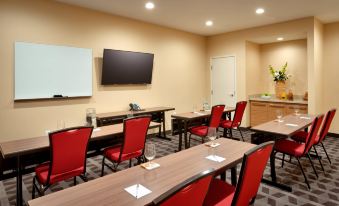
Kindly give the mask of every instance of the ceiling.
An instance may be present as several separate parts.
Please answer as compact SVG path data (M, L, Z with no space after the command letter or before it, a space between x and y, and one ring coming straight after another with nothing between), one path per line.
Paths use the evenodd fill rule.
M151 0L155 5L154 10L146 10L144 6L147 0L57 0L57 1L101 11L142 21L177 29L193 33L207 36L248 28L312 16L316 17L324 23L339 21L339 0ZM259 7L265 8L265 13L260 15L255 14L255 10ZM206 20L211 20L215 23L211 28L204 25Z

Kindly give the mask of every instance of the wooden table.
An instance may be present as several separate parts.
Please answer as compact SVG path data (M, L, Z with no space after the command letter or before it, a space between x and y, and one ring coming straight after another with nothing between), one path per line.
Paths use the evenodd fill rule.
M120 111L116 112L100 113L96 115L97 119L98 125L104 125L104 122L108 120L109 121L116 122L121 122L126 118L131 115L151 115L156 114L159 118L159 122L162 122L163 132L162 136L160 133L161 129L161 127L159 131L158 137L168 140L172 140L169 137L168 139L166 135L165 120L165 112L173 110L175 110L175 108L171 107L153 107L151 108L144 108L143 110L139 111Z
M222 138L215 140L221 144L217 149L217 155L227 159L220 163L208 160L204 158L210 154L210 148L204 145L201 145L154 160L161 165L159 168L149 171L137 166L115 173L110 174L100 178L69 188L32 200L27 203L31 206L86 206L113 205L117 206L124 205L129 206L150 204L154 199L176 185L198 173L213 167L217 172L225 170L232 167L241 162L244 153L255 146L253 144ZM123 189L127 187L138 183L141 184L153 192L141 198L137 199L132 196Z
M176 119L178 123L178 127L179 139L178 151L181 151L182 147L182 133L184 133L184 146L186 150L188 147L188 143L187 134L188 130L189 122L193 120L206 118L210 116L211 115L211 111L200 111L198 112L189 112L177 114L172 115L171 117L174 119ZM234 112L236 108L232 107L226 107L224 110L224 115L226 119L226 116L229 120L231 117L231 112ZM183 130L182 128L183 126Z
M279 122L275 120L252 127L251 130L261 133L271 134L276 140L280 138L287 138L293 136L297 132L304 129L308 128L312 123L315 117L315 115L302 114L298 116L294 115L288 115L282 118L283 122ZM268 184L290 192L292 191L292 187L278 183L276 178L275 163L275 156L273 151L270 158L271 172L271 176L272 180L270 181L265 179L262 181ZM291 123L293 125L287 125Z
M22 177L21 158L23 155L32 154L48 149L49 149L49 140L48 136L42 136L36 137L16 140L4 142L0 142L0 148L4 159L14 157L16 157L17 161L17 182L16 180L17 193L16 195L17 205L22 205ZM99 128L94 131L90 140L90 141L103 139L104 138L111 138L112 136L121 135L123 132L123 124L116 124L114 125L104 126ZM151 122L149 129L154 128L159 126L159 123Z

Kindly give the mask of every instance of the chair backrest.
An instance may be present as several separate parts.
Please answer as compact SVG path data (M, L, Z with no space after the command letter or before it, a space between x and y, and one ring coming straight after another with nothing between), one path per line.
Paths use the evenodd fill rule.
M307 154L310 149L313 145L315 141L316 137L318 134L318 132L324 117L324 115L318 115L313 121L305 141L305 146L304 153L302 154Z
M83 167L83 174L86 170L86 156L88 143L92 133L94 127L83 126L85 127L74 127L61 130L49 133L49 138L51 150L51 166L49 170L47 182L49 182L51 177L56 177L59 175L61 175Z
M152 201L153 205L169 206L178 205L178 206L183 205L203 205L204 200L209 188L209 186L214 174L214 169L209 169L196 175L190 178L169 190Z
M245 153L242 161L242 165L239 177L239 181L232 201L232 206L238 206L249 205L251 201L255 198L261 181L264 170L273 148L274 142L270 141L257 146Z
M218 128L221 120L222 115L224 111L225 105L216 105L212 107L210 120L209 123L209 127Z
M241 102L237 102L234 116L232 123L232 127L239 127L241 124L244 112L246 108L247 102L248 101L239 101Z
M318 142L313 143L315 144L319 144L318 143L322 142L328 133L330 127L333 119L335 115L336 111L336 109L333 109L329 110L326 114L323 125L322 126L319 137Z
M151 116L136 116L138 117L134 117L126 119L125 119L123 124L124 126L124 140L123 145L122 145L119 159L120 159L122 155L131 153L143 150L145 146L145 143L148 129L150 124L151 118Z

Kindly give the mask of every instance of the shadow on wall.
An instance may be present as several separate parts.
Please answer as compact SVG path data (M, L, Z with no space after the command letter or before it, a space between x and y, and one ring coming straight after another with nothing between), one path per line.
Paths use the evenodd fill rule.
M151 84L136 84L118 85L101 85L101 76L102 72L103 58L101 57L96 57L94 60L95 67L94 65L96 76L96 80L98 91L116 91L143 90L150 90L151 88Z

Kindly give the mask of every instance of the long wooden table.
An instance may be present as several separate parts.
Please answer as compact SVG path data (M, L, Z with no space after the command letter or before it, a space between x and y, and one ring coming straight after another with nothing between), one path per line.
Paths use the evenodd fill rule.
M124 205L128 206L141 205L146 205L152 202L152 200L181 182L201 172L210 168L214 168L216 172L225 170L233 167L237 164L241 162L244 153L255 146L253 144L222 138L214 141L222 144L217 149L217 155L227 159L219 163L204 158L210 154L210 148L204 145L201 145L154 160L162 166L150 171L144 169L140 166L136 166L119 172L110 174L100 178L69 188L32 200L27 203L31 206L86 206L90 206L113 205L117 206ZM153 192L141 198L137 199L123 189L137 183L141 184Z
M22 178L21 157L24 155L33 154L45 150L49 148L49 140L48 136L42 136L36 137L16 140L4 142L0 142L0 149L4 159L14 157L16 157L17 161L17 179L16 183L17 189L16 199L17 201L17 205L22 205ZM111 138L112 136L121 135L123 132L123 123L119 124L112 125L104 126L94 130L92 135L90 141L99 140L105 138ZM159 123L151 122L149 128L154 128L159 126Z
M188 147L188 142L187 135L189 123L190 122L197 119L201 119L210 117L211 113L211 111L200 111L198 112L189 112L177 114L173 114L171 117L174 119L177 119L178 125L179 140L178 151L181 151L182 147L182 136L184 133L184 146L186 150ZM224 110L224 117L230 119L231 117L231 112L235 112L235 108L233 107L226 107Z
M260 133L271 134L276 140L280 138L287 138L293 136L297 132L301 130L305 129L311 125L315 117L314 115L302 114L297 116L295 115L288 115L282 118L283 122L279 122L275 120L264 123L251 128L251 130L255 131ZM271 181L265 179L262 181L268 184L290 192L292 191L292 188L289 186L281 184L277 182L275 167L275 156L273 151L270 158L271 172Z
M171 140L169 137L168 139L166 135L165 120L165 112L173 110L175 110L175 108L171 107L154 107L150 108L145 108L139 111L121 111L115 112L99 113L96 115L97 119L98 125L105 125L105 123L103 122L109 121L116 122L114 121L120 122L124 119L131 115L151 115L156 114L154 115L158 116L160 122L162 122L162 126L163 134L161 135L159 129L159 133L158 135L159 137L167 140Z

